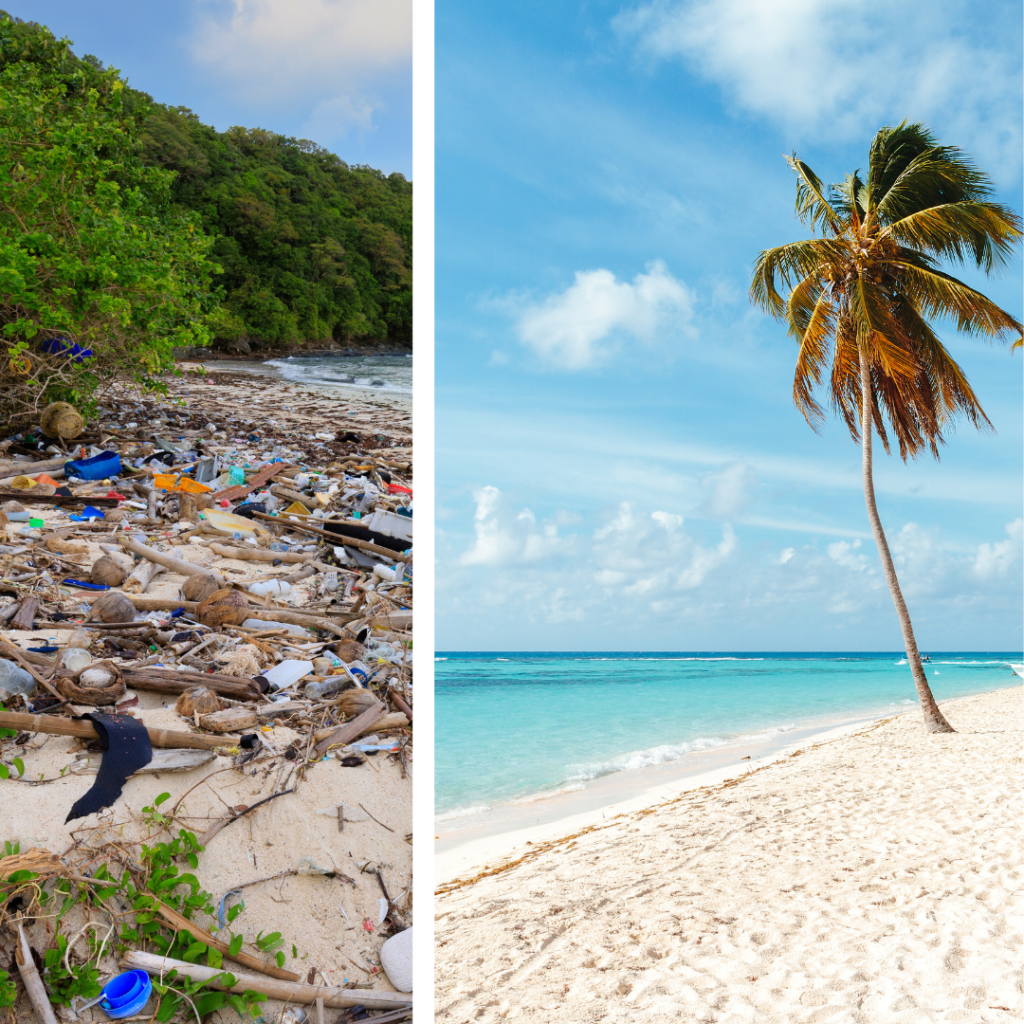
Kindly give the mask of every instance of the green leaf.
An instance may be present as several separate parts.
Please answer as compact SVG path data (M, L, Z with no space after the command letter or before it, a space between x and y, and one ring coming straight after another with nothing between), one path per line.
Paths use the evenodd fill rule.
M190 963L195 963L202 954L206 952L208 948L206 944L201 942L194 942L189 945L187 950L182 956L183 960Z
M212 947L208 950L207 957L207 966L217 969L221 969L223 962L223 955L221 951Z
M6 765L0 764L0 779L7 780L10 778L10 772Z
M229 948L230 956L234 957L240 952L245 938L240 934L233 936L229 944Z
M164 792L157 796L154 802L154 806L159 806L170 798L170 792Z
M286 958L284 952L278 952L275 957L277 964L278 968L283 968Z

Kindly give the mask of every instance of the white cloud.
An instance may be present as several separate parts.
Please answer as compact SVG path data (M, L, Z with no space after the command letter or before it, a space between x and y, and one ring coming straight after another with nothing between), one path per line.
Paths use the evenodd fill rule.
M623 11L612 23L620 33L637 39L643 53L663 58L680 57L705 78L722 86L737 106L781 122L790 131L856 139L885 123L910 118L942 124L943 130L1009 171L1020 167L1020 105L1019 18L1012 4L1002 8L1008 31L1001 31L998 5L986 6L987 17L978 21L978 8L965 0L934 0L929 4L895 3L880 0L654 0Z
M828 556L837 564L858 572L863 572L868 566L868 559L866 555L852 553L861 547L860 539L851 542L844 541L831 543L827 547Z
M983 581L1007 576L1014 567L1019 568L1024 554L1024 520L1018 518L1006 526L1007 539L996 543L984 543L979 546L974 562L973 571Z
M731 519L748 507L757 487L757 478L752 468L744 463L735 463L716 473L706 474L700 482L709 491L708 496L701 509L702 514L715 518Z
M411 0L234 0L230 5L205 3L189 45L195 63L226 80L242 97L265 111L285 104L310 103L310 113L305 128L313 139L338 139L354 128L364 132L372 130L372 113L381 106L372 96L372 83L398 69L407 68L411 59Z
M630 283L618 280L610 270L577 271L574 282L564 291L520 310L517 325L518 338L549 365L566 370L582 370L607 361L626 337L648 345L664 334L678 334L691 318L692 298L689 289L670 274L662 261L654 261Z

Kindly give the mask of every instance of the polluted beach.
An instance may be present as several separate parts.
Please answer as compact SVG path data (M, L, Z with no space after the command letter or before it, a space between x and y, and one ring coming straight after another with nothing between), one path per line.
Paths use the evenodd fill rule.
M211 370L188 364L160 398L111 389L88 421L67 403L54 403L0 443L0 621L0 790L5 846L0 852L0 966L0 984L18 988L13 1020L104 1020L139 1012L142 1019L195 1019L220 1008L267 1021L402 1020L411 1013L413 696L412 675L412 456L407 395L376 396L368 388L333 394L257 373Z

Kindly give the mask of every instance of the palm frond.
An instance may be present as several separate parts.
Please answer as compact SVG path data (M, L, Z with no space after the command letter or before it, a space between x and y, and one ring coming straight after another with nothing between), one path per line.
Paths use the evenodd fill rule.
M786 310L786 316L790 326L790 331L800 342L793 387L794 401L813 429L818 430L824 414L813 393L820 384L827 365L831 347L831 338L835 330L836 312L828 289L822 287L816 277L807 277L793 289Z
M800 222L814 230L831 229L834 234L841 228L842 218L831 205L825 193L822 182L808 165L797 158L795 152L789 157L784 157L797 178L796 212Z
M907 215L886 226L879 237L890 237L902 244L960 264L972 261L987 273L1009 261L1022 237L1022 219L1007 207L995 203L957 202L932 206Z
M781 318L785 312L786 302L779 291L779 287L790 290L795 282L809 275L815 275L825 279L832 268L839 264L843 256L843 249L840 243L830 239L810 239L763 251L757 256L750 292L751 301L775 318Z
M902 290L924 317L944 317L952 319L958 330L966 334L994 338L1007 338L1022 335L1022 324L981 293L948 274L932 267L922 266L913 254L904 249L898 257L886 261L887 265L899 271Z

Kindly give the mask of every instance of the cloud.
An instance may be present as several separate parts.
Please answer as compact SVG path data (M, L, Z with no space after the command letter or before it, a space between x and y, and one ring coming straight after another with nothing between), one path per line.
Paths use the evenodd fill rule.
M545 363L562 370L582 370L606 362L627 337L648 345L664 334L679 333L691 319L692 299L689 289L671 275L662 261L654 261L630 283L618 280L610 270L577 271L574 282L566 290L519 310L517 329L520 341L534 351Z
M708 491L708 496L701 508L701 514L714 518L732 519L749 506L757 487L757 478L752 468L744 463L736 463L719 472L708 474L702 478L701 483Z
M642 53L664 59L678 57L706 79L721 86L736 106L780 122L790 132L823 134L836 138L858 138L887 120L918 119L938 122L990 159L1015 169L1020 167L1020 96L1019 17L1015 5L987 5L985 19L977 19L978 8L964 0L936 0L928 4L904 4L872 0L653 0L623 11L612 22L621 35L635 39Z
M678 514L658 509L654 495L630 497L599 513L538 515L530 509L518 509L496 486L476 490L471 533L439 530L438 609L439 642L442 647L601 650L900 649L898 622L873 542L854 538L827 542L810 537L804 544L773 548L738 524L690 523ZM889 531L890 548L918 637L924 649L1006 649L1020 642L1024 519L1007 524L1003 538L964 546L911 522Z
M973 571L978 578L986 581L1006 577L1015 567L1019 569L1024 551L1024 520L1018 518L1006 526L1007 539L996 543L984 543L979 546L974 562Z
M229 5L222 2L204 2L189 46L195 63L224 79L243 99L265 111L308 102L310 109L306 130L316 139L343 137L352 127L364 132L372 130L372 111L381 105L373 96L372 83L399 70L407 70L411 60L411 0L235 0Z

